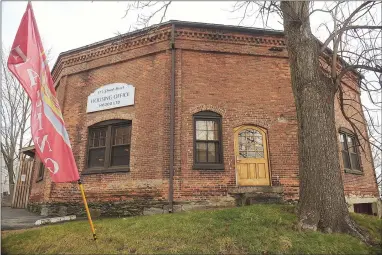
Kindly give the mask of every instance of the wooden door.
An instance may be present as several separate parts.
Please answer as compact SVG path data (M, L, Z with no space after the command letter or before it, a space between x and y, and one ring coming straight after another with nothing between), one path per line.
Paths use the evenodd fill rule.
M237 182L239 186L266 186L270 185L268 164L267 139L265 131L263 129L253 126L243 126L236 129L234 138L235 144L235 153L237 177Z
M34 164L34 159L32 158L27 157L23 154L22 153L19 169L18 177L16 182L15 189L13 195L11 207L14 208L26 208L28 203L29 194L31 186L32 176Z

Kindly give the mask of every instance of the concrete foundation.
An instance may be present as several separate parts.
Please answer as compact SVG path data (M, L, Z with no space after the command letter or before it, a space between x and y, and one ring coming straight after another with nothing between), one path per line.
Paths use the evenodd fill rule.
M358 204L369 203L372 205L372 211L373 215L377 215L380 218L382 218L382 203L380 198L372 197L347 197L345 198L350 212L354 212L354 204Z

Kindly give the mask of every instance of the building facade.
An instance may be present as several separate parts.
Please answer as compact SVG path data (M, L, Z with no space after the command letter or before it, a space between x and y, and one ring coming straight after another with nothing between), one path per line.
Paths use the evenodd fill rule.
M283 32L237 27L175 21L170 21L159 26L130 33L66 52L61 53L52 71L59 101L72 145L73 151L92 212L104 215L134 215L187 210L200 207L234 206L240 203L252 203L259 199L269 199L297 200L299 191L298 170L298 150L296 112L291 86L290 70ZM336 101L336 123L344 188L350 210L361 210L357 204L364 204L365 210L377 211L378 192L373 164L370 158L370 147L366 146L364 151L351 144L356 142L351 126L344 118ZM52 183L47 170L36 158L31 191L29 197L28 209L45 214L80 214L84 211L77 183ZM346 96L354 99L354 107L362 113L359 105L360 93L357 74L350 73L343 84ZM367 135L363 114L357 114L360 130Z

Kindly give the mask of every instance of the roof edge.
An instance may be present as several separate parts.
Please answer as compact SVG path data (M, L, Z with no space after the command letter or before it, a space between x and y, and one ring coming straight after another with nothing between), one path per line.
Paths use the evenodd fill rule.
M258 28L239 26L210 23L195 22L174 20L170 20L159 24L155 24L148 27L119 35L109 38L90 44L73 49L67 51L61 52L58 56L56 61L52 68L51 73L57 68L58 64L63 56L77 52L106 44L122 38L141 34L149 31L155 28L157 29L174 24L175 25L187 27L205 28L216 29L228 30L240 32L255 33L263 35L284 35L284 32L280 30L275 30Z
M210 29L218 29L232 31L240 32L257 34L262 35L272 35L285 36L284 31L280 30L276 30L259 28L220 24L185 21L174 20L170 20L159 24L155 24L144 28L129 32L109 38L90 44L66 51L59 54L55 63L51 71L51 75L55 71L62 57L73 53L110 43L116 40L136 35L143 34L155 28L156 29L171 25L175 25L186 27L203 28ZM352 70L352 72L362 79L364 77L361 73L356 70ZM347 66L348 64L345 60L340 57L339 58L342 65ZM333 54L333 51L327 46L325 51L331 55ZM324 44L317 38L316 38L320 46Z

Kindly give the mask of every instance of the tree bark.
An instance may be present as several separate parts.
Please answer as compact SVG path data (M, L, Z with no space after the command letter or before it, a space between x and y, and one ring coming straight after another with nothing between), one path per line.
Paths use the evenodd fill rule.
M350 217L345 199L342 179L340 169L337 135L335 124L334 100L337 89L333 81L323 73L319 63L320 49L318 42L311 32L309 18L309 2L301 1L288 2L282 1L281 6L284 22L284 29L287 41L287 48L289 56L293 92L295 100L298 122L299 160L299 171L300 187L298 211L299 220L298 227L302 229L320 230L326 232L343 232L357 235L365 240L357 227Z
M14 173L13 166L13 162L11 162L8 166L7 164L8 171L9 185L13 185L14 183Z
M13 196L14 180L14 161L12 160L10 160L8 164L6 164L7 169L8 173L9 187L9 192L11 195L11 199Z

